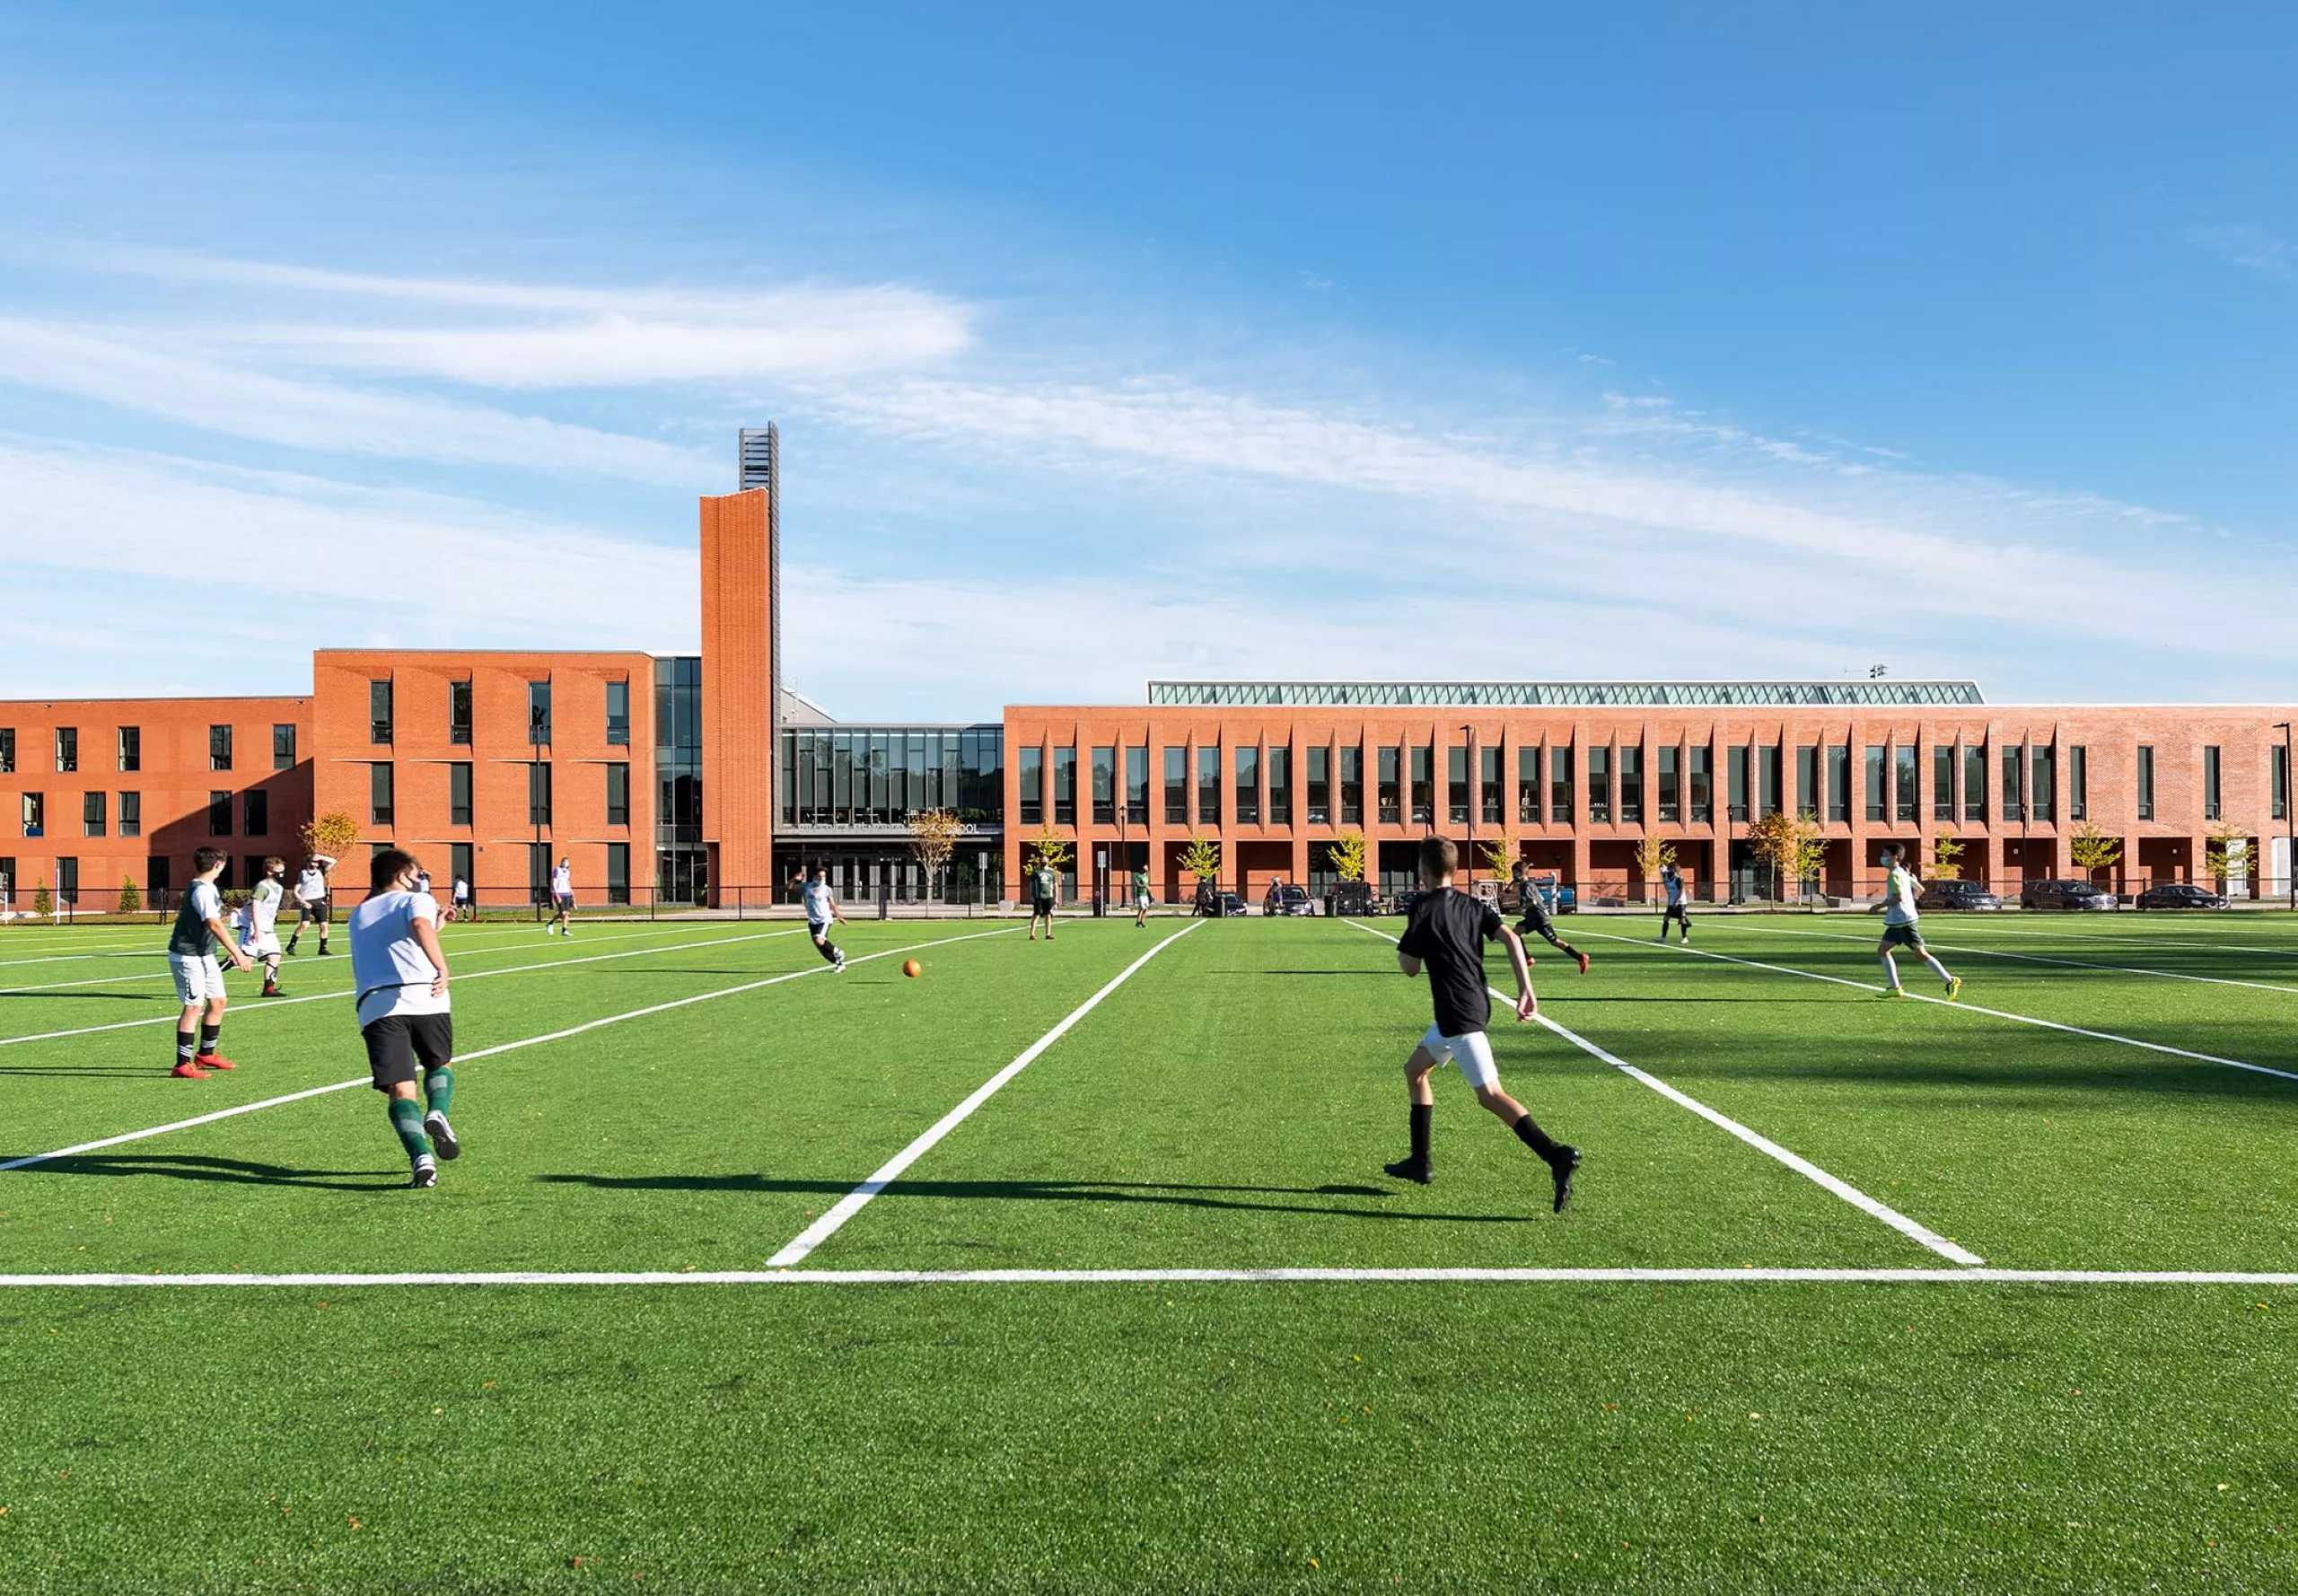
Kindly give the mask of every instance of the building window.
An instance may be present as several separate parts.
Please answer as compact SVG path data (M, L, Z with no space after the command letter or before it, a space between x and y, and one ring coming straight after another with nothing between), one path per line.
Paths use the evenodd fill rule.
M1986 751L1983 745L1966 745L1963 756L1964 767L1962 820L1966 824L1983 824L1987 818L1987 785Z
M1549 819L1552 824L1570 824L1574 817L1574 754L1570 745L1550 747L1548 757Z
M108 835L107 794L101 791L83 793L83 836L89 837L101 837Z
M209 763L212 771L230 771L233 767L233 728L230 725L212 725L209 729Z
M550 846L545 843L530 842L528 846L531 899L539 903L548 903L549 899L549 881L553 866Z
M1305 793L1306 820L1310 825L1329 825L1331 818L1330 770L1331 750L1329 746L1316 745L1306 750Z
M1338 749L1339 822L1346 825L1362 825L1364 817L1362 745L1349 744Z
M1517 815L1519 823L1535 825L1542 824L1544 815L1539 746L1520 744L1518 750L1517 770Z
M59 773L76 773L78 767L78 740L76 727L57 727L54 734L56 771Z
M1662 823L1676 823L1680 821L1682 812L1681 801L1680 750L1673 745L1665 745L1657 750L1655 756L1657 780L1657 819Z
M2203 750L2203 791L2204 820L2215 820L2223 819L2221 749L2216 746L2206 746Z
M1689 810L1688 819L1694 824L1712 824L1713 808L1711 749L1703 743L1688 750Z
M1075 826L1077 814L1076 794L1076 753L1074 746L1060 746L1054 749L1054 822L1057 825Z
M2150 821L2155 818L2154 786L2154 748L2141 744L2136 750L2136 818Z
M1089 773L1092 820L1096 825L1114 825L1116 821L1116 749L1114 745L1092 747L1090 751Z
M1870 823L1882 823L1889 820L1889 797L1886 789L1887 767L1887 750L1880 745L1869 745L1864 751L1864 819Z
M609 825L627 826L629 822L630 767L627 762L611 762L606 765L606 820Z
M278 770L292 769L297 762L297 731L294 723L275 723L272 733L274 769Z
M56 862L57 880L57 897L60 903L68 906L76 905L80 886L79 860L75 857L58 857Z
M2001 749L2002 787L2001 795L2001 814L2005 822L2016 822L2024 819L2024 767L2023 751L2020 746L2013 745Z
M1827 745L1827 818L1830 822L1849 823L1852 811L1852 779L1849 745Z
M539 681L530 681L528 688L528 721L530 747L544 747L551 744L551 683L546 680Z
M122 726L118 729L118 769L124 773L140 772L140 726Z
M1448 823L1456 826L1468 824L1470 817L1471 800L1469 789L1469 750L1464 746L1451 746L1446 749L1446 811Z
M1386 824L1399 823L1402 818L1400 777L1402 751L1398 746L1382 746L1377 751L1376 794L1378 821Z
M14 856L0 856L0 908L13 907L18 885L17 861Z
M1895 745L1893 750L1895 813L1898 822L1916 823L1920 818L1919 796L1917 785L1919 773L1917 750L1911 745Z
M118 794L118 834L124 838L141 836L141 816L140 792L127 791Z
M1019 820L1021 824L1034 825L1043 824L1043 751L1041 746L1031 745L1020 749L1018 762Z
M162 855L147 857L146 889L151 894L164 895L171 890L171 862L169 857Z
M2031 820L2040 822L2049 822L2055 820L2056 798L2056 755L2054 748L2046 745L2032 748L2030 763L2031 777L2029 795Z
M268 791L254 788L245 793L242 799L243 815L242 835L251 837L266 837L269 835Z
M1218 746L1200 746L1197 750L1198 761L1196 820L1199 826L1217 827L1221 824L1220 794L1221 755Z
M372 744L390 744L394 739L393 684L390 679L370 680L370 734Z
M1126 796L1127 818L1129 824L1146 826L1150 817L1149 784L1149 748L1145 745L1126 749Z
M25 791L20 797L21 830L23 836L29 838L37 838L44 836L44 794Z
M1504 822L1505 796L1503 783L1504 750L1496 745L1482 747L1479 751L1479 812L1485 823L1496 825Z
M1618 749L1619 792L1619 818L1622 824L1639 825L1643 822L1643 777L1642 748L1636 744L1625 744Z
M629 717L629 685L627 680L615 680L605 683L606 705L606 741L609 746L627 746L630 740Z
M386 760L371 763L370 805L372 824L391 827L395 822L395 784L393 765Z
M611 841L606 845L606 898L610 905L627 905L630 901L629 864L629 844Z
M1259 750L1255 746L1245 746L1235 749L1233 761L1235 803L1235 822L1240 825L1256 825L1259 823Z
M1599 824L1609 823L1611 818L1610 797L1610 749L1607 746L1594 746L1588 749L1587 773L1587 802L1590 822Z
M1167 825L1187 825L1188 820L1186 748L1167 745L1162 751L1162 773L1164 820Z
M13 774L16 769L16 734L13 728L0 728L0 774Z
M1290 749L1286 745L1269 748L1267 752L1268 802L1267 821L1272 825L1289 826L1292 822L1292 790Z
M1953 822L1956 819L1953 751L1952 745L1934 745L1933 752L1933 769L1932 781L1934 822Z
M2270 750L2271 780L2271 819L2286 820L2290 815L2290 750L2286 745ZM2077 757L2072 768L2080 773L2082 762ZM2083 750L2076 749L2072 752L2079 757ZM2071 801L2080 802L2079 795ZM2079 794L2079 784L2074 790Z
M1761 814L1766 816L1781 811L1783 801L1783 753L1780 745L1769 745L1759 749L1759 796Z
M454 761L448 765L450 793L450 824L468 827L472 824L472 797L473 765L467 761ZM623 768L627 776L627 767L624 765Z
M1798 816L1807 820L1818 820L1821 812L1821 799L1820 786L1820 750L1815 746L1798 746L1796 752L1796 802Z
M548 761L529 761L529 826L533 827L547 827L552 824L553 786L552 767Z
M472 683L468 680L449 682L449 741L451 744L468 745L472 742Z
M1426 826L1434 823L1434 745L1416 745L1410 748L1408 777L1410 785L1409 807L1413 824Z
M229 837L232 833L232 794L227 791L210 791L207 807L207 834L211 837Z
M474 850L472 845L468 843L452 843L450 846L450 855L448 884L452 901L452 890L454 881L472 882L474 895L473 902L476 906L476 884L472 881Z
M2068 817L2071 821L2084 821L2088 820L2087 790L2087 748L2082 745L2070 745L2068 749ZM2276 819L2281 815L2277 808Z

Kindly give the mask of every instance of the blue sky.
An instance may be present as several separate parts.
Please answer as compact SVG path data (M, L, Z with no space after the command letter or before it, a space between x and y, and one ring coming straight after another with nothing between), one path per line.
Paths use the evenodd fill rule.
M695 495L730 487L737 425L783 425L793 684L847 717L976 716L1010 701L1136 700L1151 675L1522 677L1977 675L1996 699L2285 699L2297 645L2291 509L2298 482L2298 99L2285 92L2298 20L2287 8L1923 7L1232 8L623 8L384 6L7 7L0 29L0 696L303 689L312 645L691 646Z

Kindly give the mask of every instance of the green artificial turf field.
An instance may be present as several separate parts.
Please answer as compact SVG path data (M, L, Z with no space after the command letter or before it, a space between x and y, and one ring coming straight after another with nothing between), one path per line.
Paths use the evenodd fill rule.
M565 942L521 923L452 928L462 1158L417 1192L365 1074L342 958L291 961L288 1002L239 1001L223 1039L242 1069L197 1083L167 1078L174 1004L148 928L0 933L0 1591L671 1591L2262 1590L2298 1587L2298 925L2281 916L1931 918L1934 944L1967 983L1961 1004L1877 999L1873 919L1845 915L1705 919L1691 951L1653 945L1651 919L1567 917L1592 973L1534 943L1547 1025L1495 1024L1504 1084L1587 1158L1571 1211L1550 1215L1546 1172L1449 1071L1438 1076L1434 1187L1387 1179L1406 1137L1399 1064L1427 1020L1426 987L1396 974L1390 921L1066 922L1050 946L1000 922L855 924L837 976L789 924L592 924Z

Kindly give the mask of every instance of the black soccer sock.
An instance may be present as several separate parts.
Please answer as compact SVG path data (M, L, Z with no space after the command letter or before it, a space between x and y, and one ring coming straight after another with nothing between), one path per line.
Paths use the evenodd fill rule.
M1514 1122L1512 1128L1521 1140L1539 1156L1548 1160L1557 1149L1558 1145L1539 1128L1527 1111Z
M197 1034L195 1030L180 1030L176 1034L176 1060L179 1065L192 1062L195 1057Z
M204 1023L199 1028L197 1048L198 1056L203 1058L215 1055L220 1030L220 1024Z
M816 943L817 947L826 962L836 962L839 956L839 952L834 943L826 935Z
M1433 1105L1415 1103L1409 1107L1410 1160L1425 1168L1430 1161L1433 1122Z

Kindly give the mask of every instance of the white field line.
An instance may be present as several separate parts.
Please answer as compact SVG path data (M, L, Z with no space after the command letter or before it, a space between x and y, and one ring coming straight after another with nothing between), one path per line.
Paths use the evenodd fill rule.
M2160 930L2129 933L2075 931L2072 925L2088 923L2091 916L2077 912L2065 916L2066 928L2042 929L2008 926L1983 912L1972 914L1967 923L1972 931L2020 939L2075 943L2091 946L2149 947L2164 950L2252 952L2287 960L2298 958L2298 946L2279 947L2219 941L2210 933L2197 933L2187 941L2165 937ZM2206 913L2196 916L2208 923Z
M411 1286L571 1286L763 1285L864 1286L991 1285L1376 1284L1606 1285L1697 1284L2000 1285L2298 1287L2298 1273L2226 1270L2110 1270L1995 1268L1702 1267L1344 1267L881 1270L439 1271L399 1273L0 1274L0 1288L248 1287L292 1289Z
M767 1260L769 1268L786 1268L802 1262L889 1185L1158 954L1199 927L1200 919L1160 940L1022 1053L824 1213Z
M458 1065L566 1039L613 1025L831 971L830 965L822 964L600 1018L566 1028L458 1055L452 1062ZM232 1107L156 1127L106 1137L53 1151L0 1162L0 1172L30 1167L370 1083L371 1076L361 1076ZM912 951L1022 929L1015 926L881 951L848 960L849 966Z
M1929 1250L1958 1264L1981 1266L1985 1260L1952 1240L1880 1202L1807 1160L1614 1055L1541 1013L1534 1015L1535 1022L1570 1043L1808 1179L1841 1199ZM1397 939L1351 918L1344 921L1394 944ZM1487 988L1494 997L1513 1009L1514 1000L1495 988Z
M2279 984L2203 976L2147 968L2030 954L1973 944L1954 944L1934 942L1925 935L1931 946L1951 951L2114 973L2129 973L2194 983L2221 985L2298 995L2298 987ZM1807 931L1767 925L1745 926L1732 925L1730 930L1750 930L1765 934L1867 943L1874 939L1846 933Z
M2020 1023L2296 1082L2298 1073L2099 1030L1910 991L1907 997L1960 1011L2008 1020ZM1669 944L1673 951L1874 993L1885 990L1880 986L1680 944ZM1606 940L1642 944L1645 940L1589 931L1589 935Z
M533 963L454 975L456 983L610 960L671 953L797 934L794 929L698 942L683 942L612 953L543 960ZM138 1027L175 1023L177 1014L165 1014L48 1032L0 1038L0 1047L68 1038ZM241 1011L243 1017L309 1003L338 1000L354 995L348 987L320 993L261 1001Z
M44 983L31 987L0 989L0 997L31 996L90 986L156 981L172 978L165 968L128 975ZM526 943L500 943L492 946L476 947L465 946L461 938L451 938L444 944L455 957L477 958L527 951ZM657 931L586 939L592 942L607 943L676 934L671 933ZM293 969L319 974L316 967L296 967L283 962L283 973ZM668 943L665 947L706 945L689 942ZM165 958L163 951L150 957Z

